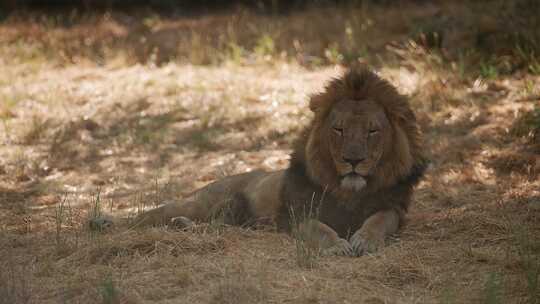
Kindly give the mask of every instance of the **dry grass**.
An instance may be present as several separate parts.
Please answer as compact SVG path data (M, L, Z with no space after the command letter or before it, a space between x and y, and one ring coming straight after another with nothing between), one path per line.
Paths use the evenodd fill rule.
M27 13L12 15L0 24L0 254L0 303L146 303L540 303L540 144L538 140L538 113L540 78L535 71L531 47L521 58L512 42L501 44L512 52L495 51L487 58L480 45L470 44L470 52L457 52L468 47L450 44L449 32L464 44L472 33L483 33L493 19L464 18L465 24L450 21L457 16L467 16L468 6L442 3L421 8L411 4L396 8L377 7L313 9L284 16L261 16L245 11L178 19L143 11L135 18L119 13L45 17ZM340 72L340 68L330 64L359 58L378 66L382 74L410 96L431 149L432 167L418 189L407 227L379 254L359 258L317 257L311 268L298 266L298 249L293 237L262 230L249 230L212 223L187 231L169 231L160 228L114 231L100 235L87 230L86 219L98 210L129 215L171 199L177 199L218 178L258 168L273 170L287 166L290 143L310 117L306 102L308 93L317 91L326 80ZM513 27L532 32L523 36L531 41L537 33L530 27ZM434 33L441 28L449 30L441 42ZM163 42L173 41L170 51Z

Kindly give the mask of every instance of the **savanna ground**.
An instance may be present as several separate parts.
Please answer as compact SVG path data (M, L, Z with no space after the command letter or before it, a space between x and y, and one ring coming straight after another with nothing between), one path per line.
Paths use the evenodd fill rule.
M0 303L540 303L540 10L536 1L395 2L386 6L365 3L350 7L306 8L279 15L238 8L188 16L146 9L128 11L39 13L22 11L4 15L0 28ZM169 199L177 199L218 178L259 168L273 170L287 167L290 143L310 117L306 99L341 71L339 64L359 60L372 65L409 97L423 129L432 164L423 182L418 187L407 227L378 254L357 258L304 256L294 238L270 231L223 227L219 223L201 224L189 232L154 228L94 233L84 223L98 212L129 215Z

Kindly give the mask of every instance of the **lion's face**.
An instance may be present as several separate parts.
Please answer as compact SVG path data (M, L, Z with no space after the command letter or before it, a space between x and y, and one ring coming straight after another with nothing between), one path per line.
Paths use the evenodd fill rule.
M406 97L402 95L388 82L382 79L368 69L360 67L352 67L342 77L333 79L326 87L324 91L311 96L309 106L315 115L311 123L306 129L305 136L301 136L297 143L292 161L301 163L306 169L306 173L312 182L330 190L340 198L347 199L362 191L366 193L394 185L400 180L411 178L417 180L425 168L425 158L422 151L421 136L415 117Z
M391 127L383 108L375 102L368 100L342 100L335 104L326 120L325 127L328 138L329 150L339 178L339 185L343 190L356 192L362 190L368 183L370 176L374 174L388 142L391 137Z

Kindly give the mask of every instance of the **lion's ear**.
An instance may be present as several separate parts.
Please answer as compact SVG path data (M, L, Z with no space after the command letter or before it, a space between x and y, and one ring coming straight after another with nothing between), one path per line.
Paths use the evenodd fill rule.
M321 109L323 109L325 99L322 93L317 94L311 95L309 103L309 107L311 111L315 113L320 112Z

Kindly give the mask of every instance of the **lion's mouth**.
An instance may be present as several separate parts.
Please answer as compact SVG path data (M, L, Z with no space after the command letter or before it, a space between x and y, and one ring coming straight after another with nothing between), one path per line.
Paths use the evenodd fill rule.
M348 191L358 192L365 188L367 184L367 177L354 172L352 172L347 174L342 178L341 183L341 188Z
M361 174L357 172L352 171L348 173L344 175L343 174L343 178L350 176L351 177L361 177L365 179L367 178L367 174Z

